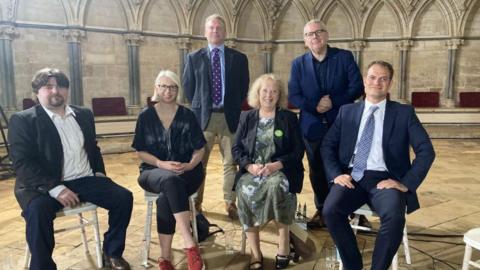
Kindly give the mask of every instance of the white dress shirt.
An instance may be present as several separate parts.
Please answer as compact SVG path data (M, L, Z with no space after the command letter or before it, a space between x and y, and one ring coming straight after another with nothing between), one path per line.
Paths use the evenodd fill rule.
M382 144L384 120L386 104L386 99L377 104L373 104L365 100L365 104L362 116L358 134L354 153L355 153L350 162L350 166L348 167L353 167L353 159L355 156L361 136L367 120L369 116L370 107L374 106L378 106L380 108L374 112L375 126L371 148L367 161L367 166L366 170L384 171L388 171L384 159Z
M54 124L60 137L63 151L63 181L69 181L88 176L93 176L93 172L89 163L88 157L84 147L84 137L82 131L75 118L75 113L68 104L65 108L65 116L61 116L56 113L51 111L45 107L43 107L46 112ZM67 188L63 185L59 185L49 191L49 195L54 198L57 198L61 191Z

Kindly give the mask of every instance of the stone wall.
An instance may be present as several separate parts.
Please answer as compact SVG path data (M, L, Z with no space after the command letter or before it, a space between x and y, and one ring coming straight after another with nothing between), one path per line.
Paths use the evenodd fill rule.
M266 71L277 72L286 83L289 76L291 60L305 52L302 35L304 22L319 17L327 23L331 45L353 50L363 72L370 61L379 58L393 63L396 73L391 98L408 102L413 91L440 91L443 106L455 106L458 102L458 93L462 91L480 91L480 0L112 0L108 1L76 0L0 0L0 104L10 112L21 109L22 99L30 96L30 80L35 71L45 66L57 67L65 71L74 81L72 103L90 106L92 97L125 96L130 107L144 107L146 98L152 94L153 82L159 70L167 68L181 73L184 54L205 46L203 35L204 19L212 13L219 13L227 19L228 45L246 53L249 59L251 81ZM405 80L400 82L401 69L406 73Z

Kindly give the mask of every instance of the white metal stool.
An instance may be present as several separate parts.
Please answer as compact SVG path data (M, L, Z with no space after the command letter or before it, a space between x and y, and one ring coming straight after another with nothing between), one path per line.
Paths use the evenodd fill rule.
M480 250L480 228L476 228L468 231L464 236L463 240L466 244L464 257L463 262L462 270L467 270L469 269L469 265L473 266L477 268L480 268L480 260L474 261L471 260L472 252L472 248L474 248L478 250Z
M354 212L354 217L351 222L351 226L355 234L356 234L358 230L367 231L371 231L371 228L359 226L359 219L360 215L369 216L374 216L379 217L367 204L365 204ZM405 258L407 264L411 264L411 259L409 246L407 228L407 224L405 223L403 234L403 242ZM398 270L398 250L392 261L391 266L392 270ZM340 270L343 270L342 265L340 262Z
M145 191L145 200L147 203L147 210L145 226L144 231L143 245L142 256L142 264L145 268L150 266L148 262L149 256L150 247L151 239L151 230L153 211L153 202L157 200L159 194ZM193 237L198 244L198 233L197 229L196 218L197 212L195 206L195 198L197 197L197 193L193 193L189 198L189 202L190 210L192 213L191 223L193 230Z
M62 228L55 230L54 233L69 231L75 229L81 229L81 236L86 256L89 254L88 246L85 229L86 226L92 226L94 231L94 235L96 244L96 252L97 264L98 268L102 268L103 266L102 254L100 237L98 220L97 213L97 206L94 204L88 202L84 202L72 208L66 207L62 209L56 213L56 217L60 217L74 215L78 215L79 219L79 225ZM24 269L28 269L30 264L30 251L27 243L26 248L24 263ZM87 219L82 216L83 212L91 212L91 219Z

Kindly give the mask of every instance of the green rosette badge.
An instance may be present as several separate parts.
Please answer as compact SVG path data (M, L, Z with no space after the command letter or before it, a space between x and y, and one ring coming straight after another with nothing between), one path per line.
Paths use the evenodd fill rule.
M277 129L277 130L274 131L274 135L277 137L282 137L284 135L282 130Z

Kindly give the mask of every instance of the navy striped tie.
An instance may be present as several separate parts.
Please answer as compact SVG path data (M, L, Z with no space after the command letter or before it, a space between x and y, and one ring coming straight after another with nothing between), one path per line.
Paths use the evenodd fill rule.
M372 106L369 110L369 115L360 139L357 145L357 151L354 157L353 166L351 174L352 178L357 182L361 180L367 167L367 160L369 156L371 148L375 126L375 120L374 115L375 111L380 107L376 106Z

